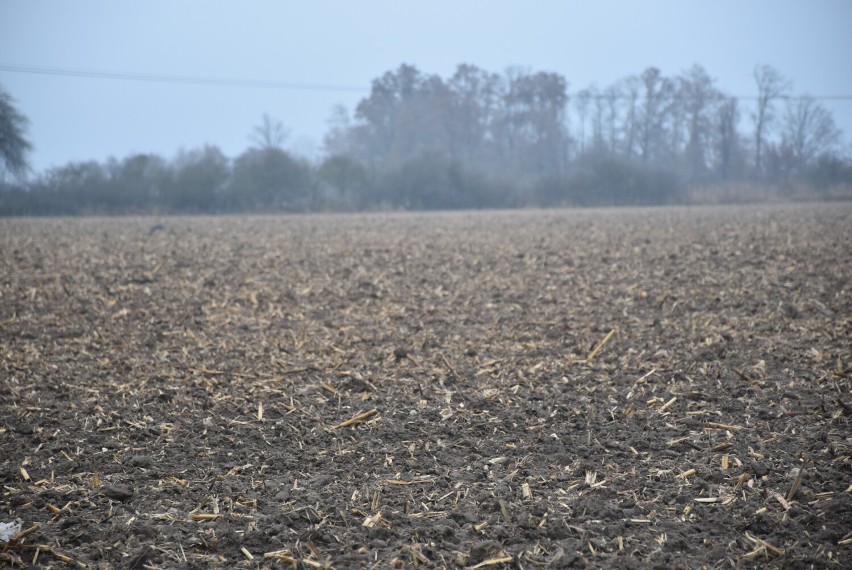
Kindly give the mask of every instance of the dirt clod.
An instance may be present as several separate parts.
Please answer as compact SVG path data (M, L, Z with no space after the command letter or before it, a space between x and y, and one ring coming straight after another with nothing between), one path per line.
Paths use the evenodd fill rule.
M127 501L133 497L133 493L131 490L117 486L106 486L101 489L101 494L110 499L123 502Z

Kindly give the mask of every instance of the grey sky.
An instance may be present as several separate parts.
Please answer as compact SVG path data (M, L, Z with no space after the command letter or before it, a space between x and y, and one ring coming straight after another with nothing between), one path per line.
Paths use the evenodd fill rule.
M769 63L794 81L794 92L852 96L852 0L640 1L382 1L178 1L148 0L144 2L0 0L0 63L71 69L363 87L364 92L318 91L145 82L17 73L0 70L0 81L32 122L33 166L37 171L73 160L121 158L132 152L154 152L170 158L178 151L211 143L233 157L250 146L249 134L265 111L280 120L292 130L288 146L304 153L320 145L333 106L340 103L351 109L366 94L372 79L406 62L446 78L463 61L497 73L513 65L563 74L573 92L596 82L601 87L653 65L672 76L700 62L728 94L746 96L756 93L751 72L756 64ZM852 101L825 101L848 140L852 140Z

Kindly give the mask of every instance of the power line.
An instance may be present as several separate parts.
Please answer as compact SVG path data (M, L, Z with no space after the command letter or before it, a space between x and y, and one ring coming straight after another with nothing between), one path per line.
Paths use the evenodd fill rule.
M123 80L158 83L183 84L190 84L223 87L245 87L279 89L301 91L366 93L371 90L365 87L348 85L316 84L267 80L203 77L180 75L156 74L63 68L0 63L0 71L30 74L72 77L95 79ZM808 98L817 100L840 101L852 101L852 94L824 94L820 95L781 95L776 99L785 100L799 100ZM758 100L758 95L732 96L732 98L742 100ZM595 93L589 98L605 100L611 97L601 93ZM621 100L630 98L624 94L612 98ZM573 93L572 97L578 97L579 93Z
M0 71L19 73L99 79L122 80L177 84L190 84L223 87L248 87L306 91L343 92L363 93L368 92L368 88L354 86L338 85L313 84L267 80L201 77L181 75L153 74L60 68L10 64L0 63Z

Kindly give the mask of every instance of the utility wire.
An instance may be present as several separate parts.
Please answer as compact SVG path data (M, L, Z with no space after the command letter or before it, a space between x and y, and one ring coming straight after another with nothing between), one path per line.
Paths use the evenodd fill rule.
M154 74L76 69L0 63L0 71L18 73L100 79L137 81L159 83L204 85L222 87L246 87L267 88L300 91L367 93L369 88L349 85L315 84L266 80L202 77L180 75ZM798 100L808 98L819 100L844 101L852 101L852 94L825 94L821 95L782 95L775 98L783 100ZM610 99L606 94L597 93L590 96L591 99ZM734 96L733 98L743 100L757 100L759 96ZM614 98L619 100L628 99L627 95L621 95ZM573 97L578 97L579 93L574 93Z
M190 84L227 87L252 87L306 91L343 92L369 92L368 88L354 86L338 85L311 84L265 80L200 77L180 75L148 74L125 72L103 71L21 65L0 63L0 71L19 73L99 79L122 80L178 84Z

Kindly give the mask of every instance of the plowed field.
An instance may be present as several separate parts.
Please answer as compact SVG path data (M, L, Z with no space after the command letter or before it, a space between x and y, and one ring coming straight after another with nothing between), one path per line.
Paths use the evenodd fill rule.
M852 447L850 377L852 355L852 205L825 204L727 208L549 211L218 218L6 219L0 221L0 521L13 531L0 551L0 565L94 568L558 568L849 567L852 563Z

